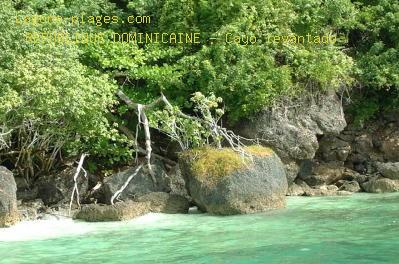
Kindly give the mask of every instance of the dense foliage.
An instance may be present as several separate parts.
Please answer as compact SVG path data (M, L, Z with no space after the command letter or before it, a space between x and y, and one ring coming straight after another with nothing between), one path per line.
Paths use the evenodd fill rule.
M0 162L10 161L25 175L36 175L48 172L61 158L86 152L96 159L102 158L108 162L123 162L128 161L136 148L117 129L123 124L134 131L136 124L127 112L127 107L118 103L114 92L121 88L134 102L149 103L163 92L174 105L195 114L194 103L201 105L197 100L190 100L193 94L212 96L200 98L223 98L224 108L218 115L224 112L231 123L252 116L263 108L287 102L295 97L328 91L348 90L352 87L361 87L363 92L354 97L355 105L352 111L361 122L379 111L399 106L399 3L387 0L216 0L212 1L176 0L13 0L5 0L0 7L0 138ZM158 33L163 32L201 32L201 44L145 44L114 42L111 34L122 32ZM151 23L93 23L74 25L71 21L62 23L44 23L15 25L15 16L36 15L82 16L118 16L120 21L131 16L151 16ZM35 31L90 32L107 34L103 41L94 45L75 43L65 45L29 44L24 34ZM268 42L268 36L335 36L337 41L329 44ZM171 118L167 112L155 111L152 115L151 125L169 134L174 133L165 121ZM206 133L193 123L184 125L193 131L184 135L198 145ZM225 43L226 34L240 37L242 43ZM256 36L256 44L245 43L245 37Z
M357 79L362 89L361 93L354 98L356 102L351 109L355 116L357 122L361 123L374 116L377 112L394 109L399 107L399 3L396 1L382 0L362 0L357 3L358 13L355 28L351 31L350 46L352 55L357 59Z

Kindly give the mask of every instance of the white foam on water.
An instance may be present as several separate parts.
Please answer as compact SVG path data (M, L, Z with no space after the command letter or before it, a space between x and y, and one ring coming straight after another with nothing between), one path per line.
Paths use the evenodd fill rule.
M160 220L167 220L167 215L158 213L150 213L128 221L102 222L92 223L81 221L76 221L69 218L50 219L46 220L24 221L20 222L13 226L8 228L0 228L0 242L13 241L41 240L67 236L72 236L95 232L100 230L108 230L122 226L127 225L137 226L145 228L147 226L153 226L164 222Z
M134 219L130 221L131 223L143 225L151 224L156 223L160 220L164 218L165 218L166 214L156 213L149 213Z
M63 236L78 235L93 231L96 227L92 225L82 222L77 222L70 219L67 218L63 219L40 220L32 221L25 221L18 223L12 227L0 229L0 242L11 241L16 241L37 240L48 239Z

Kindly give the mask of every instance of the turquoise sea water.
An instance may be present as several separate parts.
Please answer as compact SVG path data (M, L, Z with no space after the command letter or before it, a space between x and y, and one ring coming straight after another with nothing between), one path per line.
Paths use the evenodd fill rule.
M116 223L85 223L68 220L56 221L41 221L22 223L10 229L0 230L0 263L8 264L29 263L53 264L72 263L257 263L297 263L302 264L323 263L348 263L352 264L363 263L399 263L399 194L387 194L381 195L360 194L350 197L330 197L316 198L300 197L288 198L288 208L261 214L226 217L217 217L204 214L196 215L176 215L150 214L128 222Z

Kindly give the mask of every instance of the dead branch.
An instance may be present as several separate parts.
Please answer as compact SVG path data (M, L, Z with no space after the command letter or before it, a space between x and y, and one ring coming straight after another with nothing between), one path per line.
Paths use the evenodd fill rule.
M84 177L87 178L87 173L85 169L83 167L84 159L86 158L87 154L82 154L80 160L76 169L76 172L73 178L74 182L74 185L70 200L69 209L69 216L70 216L72 208L73 198L76 193L76 199L78 207L80 208L80 200L79 193L78 184L77 180L81 170L85 171L84 172Z
M226 129L218 125L215 120L211 120L203 119L193 116L188 115L178 110L176 113L176 115L182 118L194 120L207 127L214 133L215 137L220 137L224 138L233 150L239 153L244 156L251 157L244 149L245 145L241 141L241 137ZM119 90L117 93L118 97L131 109L135 110L137 112L138 116L142 116L146 109L150 109L155 107L161 103L165 104L167 109L171 110L174 108L171 104L162 93L160 97L150 104L146 105L143 105L135 103L127 96L123 92ZM149 134L149 125L148 128L148 135L146 131L146 145L147 161L151 156L151 145ZM146 128L145 121L143 124ZM218 143L219 147L222 146ZM145 120L148 122L148 119Z
M132 175L130 175L126 181L120 189L114 193L114 194L111 198L110 202L113 206L114 204L114 200L119 198L119 197L128 185L135 175L139 172L143 165L141 163L136 169Z
M108 115L108 118L117 123L118 123L118 128L120 132L121 132L129 139L135 142L135 148L138 153L145 155L147 154L146 150L141 147L137 144L137 132L136 130L136 135L127 127L121 124L119 124L116 118L112 115ZM160 155L155 153L151 153L151 156L153 156L173 166L177 164L176 162L172 160Z

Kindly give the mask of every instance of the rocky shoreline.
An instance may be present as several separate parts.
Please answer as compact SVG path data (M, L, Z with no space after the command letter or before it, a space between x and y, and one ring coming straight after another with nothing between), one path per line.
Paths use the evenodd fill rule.
M399 115L395 113L381 116L378 120L359 127L354 126L349 119L347 126L340 100L334 95L330 95L313 102L303 102L297 106L262 112L256 117L255 121L243 121L234 130L239 134L249 138L257 138L261 146L250 147L246 150L253 158L247 161L230 149L226 148L219 150L207 148L180 153L176 166L171 166L158 159L152 160L153 181L149 170L143 166L124 190L115 204L111 204L111 197L138 167L127 167L103 179L94 175L79 175L77 183L81 208L74 204L70 215L69 204L74 185L73 178L77 168L70 166L55 174L44 177L30 187L23 178L15 177L6 167L0 167L0 227L10 226L21 220L45 219L50 217L69 216L88 221L116 221L130 219L149 212L178 213L187 213L190 206L196 206L205 212L222 215L253 213L278 208L285 207L285 196L340 196L360 192L378 193L399 191Z

